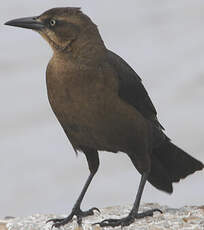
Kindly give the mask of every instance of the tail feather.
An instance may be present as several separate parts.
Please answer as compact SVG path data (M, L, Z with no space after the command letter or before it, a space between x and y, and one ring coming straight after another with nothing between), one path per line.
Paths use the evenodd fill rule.
M168 172L165 167L159 159L154 155L152 155L151 162L151 170L150 174L148 178L148 181L155 187L160 190L162 190L168 193L172 193L173 191L172 182Z
M201 162L197 160L172 143L171 142L167 142L163 144L154 149L153 150L152 156L151 158L152 162L152 166L148 181L154 186L159 189L165 191L169 193L173 192L172 184L173 182L177 182L181 179L182 179L198 170L203 170L204 166Z

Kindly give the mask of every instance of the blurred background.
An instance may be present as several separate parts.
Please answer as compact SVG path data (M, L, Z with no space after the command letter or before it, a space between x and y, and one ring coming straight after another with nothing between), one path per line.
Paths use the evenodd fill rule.
M120 0L105 0L101 1L87 0L28 0L9 0L1 2L0 27L0 153L0 218L8 215L17 216L38 213L68 213L76 200L89 173L85 158L82 153L76 158L75 154L62 129L56 119L48 103L45 81L45 70L52 53L48 45L37 33L19 28L6 27L2 23L18 17L37 15L50 8L58 6L80 6L84 12L88 14L97 25L107 47L121 56L132 66L142 79L158 111L158 116L161 123L166 129L166 133L175 143L200 160L204 161L204 65L204 0L159 0L155 1L145 0L124 1ZM126 155L122 153L116 154L102 152L100 156L101 166L90 187L84 200L82 208L87 209L93 206L100 207L131 203L134 201L140 177ZM170 196L157 190L147 183L142 199L143 202L157 202L175 207L186 205L204 205L204 172L199 172L174 185L174 194Z

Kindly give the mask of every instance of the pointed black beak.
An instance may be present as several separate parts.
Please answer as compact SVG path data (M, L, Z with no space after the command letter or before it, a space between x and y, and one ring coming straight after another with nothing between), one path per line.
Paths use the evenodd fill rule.
M18 27L30 29L36 30L40 30L44 28L45 28L45 27L42 22L38 21L37 18L38 17L27 17L23 18L20 18L12 20L9 21L4 24L6 25Z

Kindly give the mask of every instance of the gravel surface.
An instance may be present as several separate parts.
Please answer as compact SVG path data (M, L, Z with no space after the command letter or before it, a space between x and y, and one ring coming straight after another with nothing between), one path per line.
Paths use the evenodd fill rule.
M161 206L157 204L148 203L148 204L141 205L140 211L144 211L153 208L158 208L162 210L164 214L155 213L153 217L149 217L138 220L135 220L135 222L129 226L123 228L124 230L128 229L129 230L186 230L204 230L204 206L186 206L179 209L174 209L167 206ZM51 230L51 223L47 224L46 225L46 221L51 218L55 218L55 215L48 215L36 214L31 216L25 217L18 217L16 218L8 217L0 221L0 230ZM94 216L88 217L83 219L82 226L78 226L75 219L71 223L66 225L65 227L61 227L60 229L69 230L97 230L102 229L98 226L92 226L93 223L98 222L104 219L109 218L120 218L127 215L131 208L130 204L126 206L120 206L110 207L102 209L100 214L96 213ZM121 229L121 227L117 227L116 229ZM111 228L103 228L106 229L113 229ZM64 218L64 215L60 216Z

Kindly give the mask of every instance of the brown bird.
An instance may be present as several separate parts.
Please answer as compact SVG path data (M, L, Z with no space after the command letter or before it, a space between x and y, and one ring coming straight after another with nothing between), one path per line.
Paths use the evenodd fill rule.
M157 112L142 83L140 78L130 66L120 57L106 48L96 26L87 15L83 14L79 8L65 7L67 8L53 8L36 17L21 18L9 21L5 25L21 27L36 30L48 42L53 50L53 55L47 67L46 77L48 96L51 107L65 132L75 151L82 151L87 158L90 174L77 201L74 206L70 215L63 219L54 219L48 220L54 222L52 227L60 227L71 221L75 214L79 223L84 216L92 215L97 208L93 208L87 211L82 211L80 207L83 198L91 181L98 169L99 165L98 151L123 152L127 154L135 167L141 175L141 180L133 207L128 216L121 219L109 219L99 222L100 226L125 226L131 224L135 219L153 215L155 211L162 212L156 208L142 213L138 213L139 206L144 187L147 180L155 187L168 193L173 193L172 183L184 178L198 170L202 170L204 166L201 162L195 159L173 144L168 137L164 134L163 129L157 118Z

